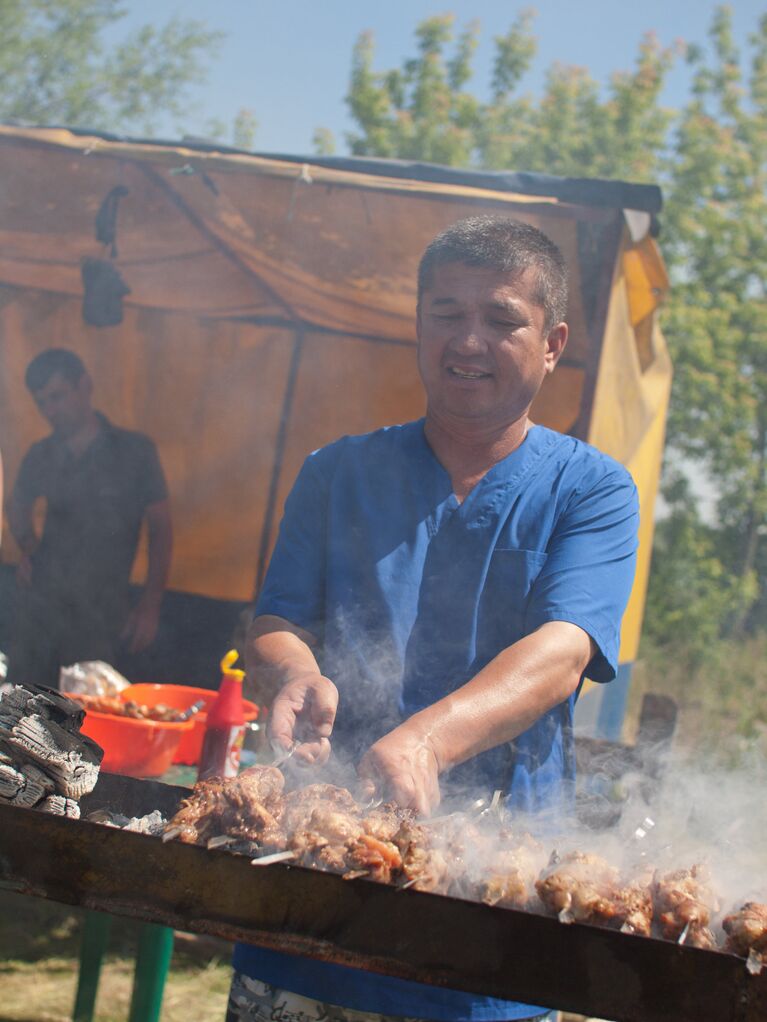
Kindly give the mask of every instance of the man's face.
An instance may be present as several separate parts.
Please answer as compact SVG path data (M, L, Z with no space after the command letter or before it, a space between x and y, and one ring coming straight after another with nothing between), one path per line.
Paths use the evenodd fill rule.
M59 373L55 373L43 387L33 392L33 396L38 408L55 433L64 437L72 435L87 421L91 411L91 382L86 372L74 383Z
M422 294L417 323L419 369L428 398L429 415L444 422L465 422L489 428L501 428L525 416L546 374L552 372L566 344L567 328L564 322L544 330L545 310L533 299L536 271L529 269L517 275L450 262L435 268L431 285Z

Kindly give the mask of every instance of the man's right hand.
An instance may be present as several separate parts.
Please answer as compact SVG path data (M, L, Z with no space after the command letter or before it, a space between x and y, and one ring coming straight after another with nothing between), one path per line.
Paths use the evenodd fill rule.
M338 690L331 680L317 673L307 673L291 679L280 690L274 700L268 717L268 734L273 747L287 752L295 747L295 758L309 765L321 765L328 761L331 749L330 740L338 703Z

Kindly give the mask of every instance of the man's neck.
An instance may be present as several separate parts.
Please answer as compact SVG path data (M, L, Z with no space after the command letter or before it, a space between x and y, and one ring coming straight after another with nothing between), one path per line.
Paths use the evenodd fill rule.
M450 476L454 491L459 501L463 500L477 483L492 467L519 447L523 442L532 423L525 414L518 420L500 427L491 427L461 423L457 425L441 421L427 414L424 430L426 438L434 454Z
M77 457L81 456L96 438L102 428L102 422L96 412L92 411L88 417L71 433L63 438L68 449Z

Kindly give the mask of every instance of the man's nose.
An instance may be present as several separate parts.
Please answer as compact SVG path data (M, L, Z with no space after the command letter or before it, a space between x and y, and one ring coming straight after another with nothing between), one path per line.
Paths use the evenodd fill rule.
M485 337L481 322L477 320L467 320L461 326L454 337L453 346L455 349L465 352L475 352L484 351L487 347L487 341Z

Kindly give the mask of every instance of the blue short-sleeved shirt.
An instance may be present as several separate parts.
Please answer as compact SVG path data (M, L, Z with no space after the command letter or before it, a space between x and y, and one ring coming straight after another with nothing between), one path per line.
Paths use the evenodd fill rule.
M256 612L280 616L318 636L323 672L336 683L340 695L333 747L357 760L371 743L407 717L464 684L501 651L548 621L567 621L584 628L598 649L586 673L596 681L610 681L616 673L621 619L633 581L639 512L635 486L625 468L588 445L540 426L533 427L520 447L494 466L459 505L449 477L428 446L423 420L357 437L346 437L308 457L287 501L280 533ZM362 1010L438 1020L525 1018L543 1009L405 982L241 945L234 956L237 969L305 996ZM512 808L537 812L562 810L571 798L574 773L572 722L575 695L547 713L513 742L489 751L455 769L441 784L503 789Z

